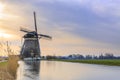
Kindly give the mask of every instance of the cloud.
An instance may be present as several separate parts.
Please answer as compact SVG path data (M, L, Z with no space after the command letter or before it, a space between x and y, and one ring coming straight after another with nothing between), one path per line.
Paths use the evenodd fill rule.
M3 0L2 2L7 5L6 6L4 13L6 16L6 18L2 19L1 20L0 26L5 29L9 30L11 34L20 34L19 37L20 37L25 34L24 33L18 32L20 26L27 27L30 29L34 30L34 27L33 16L32 12L35 11L37 12L37 16L38 30L40 33L52 35L55 40L48 44L53 45L51 44L55 45L51 47L53 49L50 51L54 51L55 48L58 51L62 51L63 48L65 51L63 50L63 53L71 52L86 52L84 51L91 52L99 52L103 50L103 52L113 52L117 53L119 52L120 42L120 36L119 38L120 31L120 27L119 21L120 23L119 14L120 13L119 6L119 0L93 0L95 1L87 0L35 0L23 0L19 1L15 0L10 1L8 0L7 1ZM44 48L42 47L43 50L50 49L46 42L42 41L42 46L44 46Z

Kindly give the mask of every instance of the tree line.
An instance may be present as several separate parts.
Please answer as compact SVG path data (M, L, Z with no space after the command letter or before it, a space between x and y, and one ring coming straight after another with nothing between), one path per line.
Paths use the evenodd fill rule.
M79 54L71 54L67 56L54 56L56 55L52 56L50 55L44 56L41 57L44 59L120 59L120 56L114 56L114 55L110 53L105 53L107 54L101 54L97 56L93 55L84 55L86 56Z

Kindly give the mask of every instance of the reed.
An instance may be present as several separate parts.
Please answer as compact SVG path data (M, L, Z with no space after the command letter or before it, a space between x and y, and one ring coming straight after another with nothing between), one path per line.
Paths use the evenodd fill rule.
M12 77L13 75L14 79L16 78L16 74L18 66L18 63L19 57L15 55L9 55L9 57L7 67L8 71L11 75Z
M8 60L6 62L2 62L0 63L0 80L15 80L16 79L16 72L17 72L17 68L18 68L18 60L19 60L19 57L17 55L14 55L16 53L10 48L10 46L7 41L7 42L6 48L4 49L6 52L7 55L8 55ZM0 45L2 45L1 43ZM0 46L1 47L1 46Z
M7 66L8 62L1 62L0 65L0 80L15 80L14 77L11 76L7 69Z
M9 55L9 57L8 61L4 62L1 62L0 65L0 80L15 80L16 78L16 74L18 66L18 62L17 62L19 59L19 57L14 55Z

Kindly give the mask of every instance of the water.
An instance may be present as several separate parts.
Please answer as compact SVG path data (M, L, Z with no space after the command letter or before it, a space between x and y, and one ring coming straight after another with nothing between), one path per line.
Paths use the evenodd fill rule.
M20 63L17 73L17 80L120 80L120 67L110 66L97 65L87 64L75 63L65 62L49 61L33 62L29 61L27 62L19 61L19 65Z

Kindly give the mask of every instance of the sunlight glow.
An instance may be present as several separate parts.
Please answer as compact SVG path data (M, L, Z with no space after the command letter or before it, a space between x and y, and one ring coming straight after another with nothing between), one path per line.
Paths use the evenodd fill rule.
M4 17L3 16L4 5L1 3L0 4L0 18Z
M5 31L0 31L0 38L9 38L13 36L4 32Z

